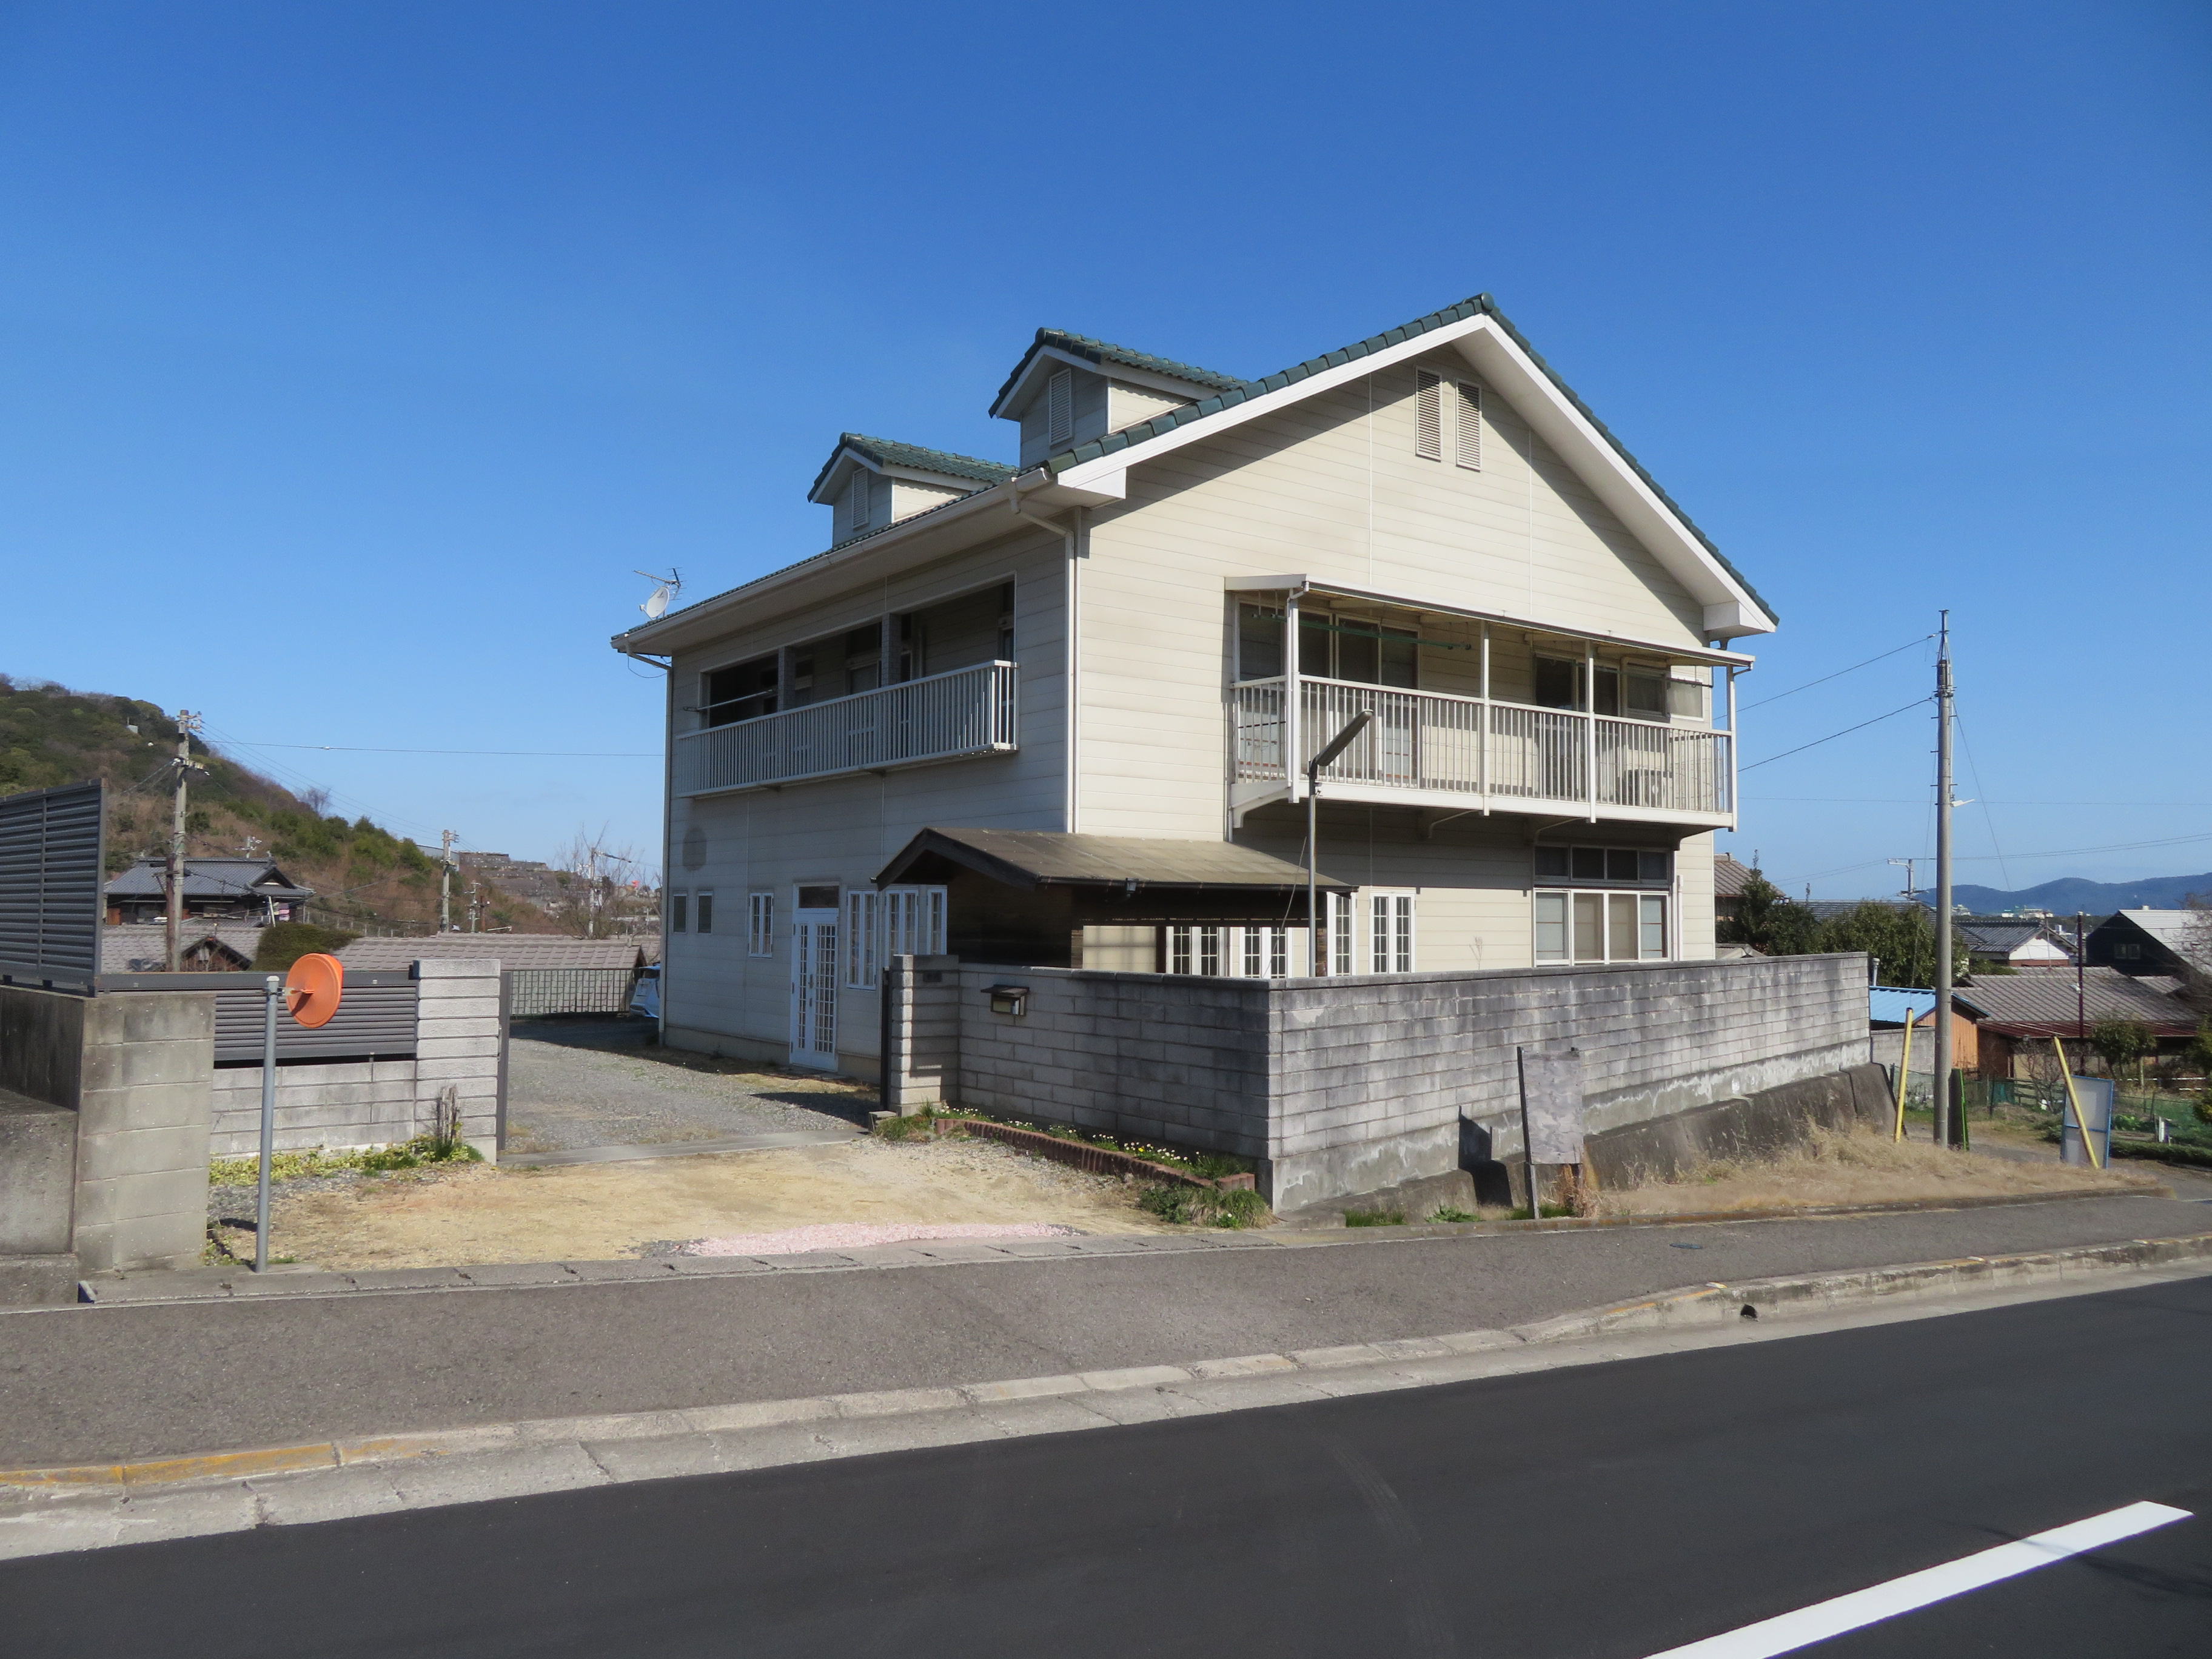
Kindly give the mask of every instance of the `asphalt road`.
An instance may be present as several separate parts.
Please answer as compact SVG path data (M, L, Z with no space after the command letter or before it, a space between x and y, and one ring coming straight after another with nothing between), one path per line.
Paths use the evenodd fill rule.
M2212 1278L1967 1315L1437 1388L1116 1429L580 1492L0 1565L0 1653L44 1656L956 1656L1282 1655L1638 1659L2144 1499L2212 1509ZM2195 1518L1831 1641L1821 1656L2197 1656L2212 1650L2212 1525Z
M1494 1328L1699 1283L2202 1232L2212 1226L2212 1209L2177 1200L2130 1197L1876 1217L1188 1252L525 1289L24 1311L0 1316L0 1468L143 1457L535 1418L675 1408L856 1390L928 1387Z

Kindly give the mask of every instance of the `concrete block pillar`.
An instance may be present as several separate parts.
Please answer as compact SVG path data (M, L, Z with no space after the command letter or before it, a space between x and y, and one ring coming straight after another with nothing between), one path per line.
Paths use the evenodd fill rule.
M73 1243L83 1272L198 1266L206 1243L216 995L208 991L103 994L83 1000Z
M441 1094L450 1088L459 1111L464 1138L489 1161L497 1156L501 1066L501 964L495 957L422 961L413 967L419 983L414 1133L428 1133L436 1123Z
M958 957L951 956L901 956L888 963L881 994L884 999L884 1052L881 1066L884 1109L909 1115L951 1100L959 1059Z

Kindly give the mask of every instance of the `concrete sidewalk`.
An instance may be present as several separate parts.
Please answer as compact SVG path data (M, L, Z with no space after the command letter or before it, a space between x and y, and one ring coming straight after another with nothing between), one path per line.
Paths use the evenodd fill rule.
M0 1467L90 1462L590 1413L665 1411L833 1393L949 1387L984 1378L1087 1372L1503 1328L1691 1285L2198 1233L2212 1227L2212 1208L2184 1200L2124 1197L1897 1215L1434 1238L1365 1239L1358 1232L1131 1241L1118 1252L1005 1253L990 1261L941 1261L906 1246L858 1254L847 1267L539 1286L33 1310L0 1318Z

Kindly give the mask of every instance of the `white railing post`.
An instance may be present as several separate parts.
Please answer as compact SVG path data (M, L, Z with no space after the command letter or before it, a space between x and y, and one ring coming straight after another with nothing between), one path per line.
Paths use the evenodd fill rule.
M1490 742L1492 724L1492 638L1489 623L1484 622L1480 626L1480 704L1477 724L1478 769L1478 791L1485 814L1490 811Z
M1304 756L1301 742L1303 693L1299 678L1299 592L1294 588L1285 593L1284 665L1279 732L1288 799L1294 802L1303 798Z
M1588 814L1589 821L1595 823L1598 817L1597 716L1595 707L1595 644L1585 643L1584 698L1585 744L1584 763L1586 775Z

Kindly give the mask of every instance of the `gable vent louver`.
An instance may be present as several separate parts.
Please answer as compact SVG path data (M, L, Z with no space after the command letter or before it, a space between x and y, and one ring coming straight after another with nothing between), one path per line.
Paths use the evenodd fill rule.
M868 528L871 515L871 477L865 468L856 467L848 483L848 528L854 532Z
M1482 422L1480 387L1471 383L1462 382L1457 385L1455 462L1460 467L1478 471L1481 470L1481 438Z
M1437 460L1443 459L1442 377L1426 370L1416 370L1416 454L1421 458Z
M1048 383L1048 443L1055 447L1072 441L1073 425L1073 371L1063 369L1051 375Z

